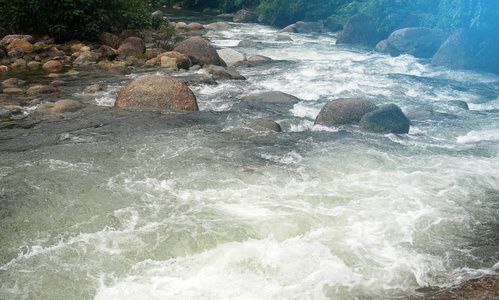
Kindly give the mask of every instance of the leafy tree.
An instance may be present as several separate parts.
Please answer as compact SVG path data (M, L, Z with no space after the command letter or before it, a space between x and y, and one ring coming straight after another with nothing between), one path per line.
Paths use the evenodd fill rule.
M95 38L97 33L103 31L118 31L123 29L150 26L151 22L150 10L145 0L109 0L105 1L97 0L0 0L0 21L16 33L47 34L63 40L76 37L81 38Z

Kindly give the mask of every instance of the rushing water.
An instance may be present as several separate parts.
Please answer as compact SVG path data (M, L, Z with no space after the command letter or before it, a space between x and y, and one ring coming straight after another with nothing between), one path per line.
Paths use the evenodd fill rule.
M355 47L334 44L335 34L289 34L294 42L275 42L276 28L252 24L235 24L235 29L218 31L223 38L210 39L216 47L233 47L247 55L262 54L276 60L269 64L238 69L248 80L222 82L217 86L192 86L202 112L180 118L181 122L168 122L168 115L141 118L135 123L108 124L83 130L59 132L53 143L18 151L2 151L0 158L0 299L389 299L449 286L465 279L499 271L499 254L499 76L489 74L433 68L426 61L407 56L394 58ZM384 135L360 133L352 127L335 129L313 126L314 118L325 103L339 97L361 97L377 104L396 103L406 112L429 109L449 114L444 117L413 122L409 135ZM248 105L240 98L261 91L282 91L303 99L296 105ZM93 104L112 106L118 89L137 74L125 78L101 80L107 91L93 96L82 96L76 88L73 96ZM233 129L244 126L256 118L272 119L281 125L283 133L238 133ZM470 105L469 111L456 107L451 100L464 100ZM243 38L259 42L249 47L236 46Z

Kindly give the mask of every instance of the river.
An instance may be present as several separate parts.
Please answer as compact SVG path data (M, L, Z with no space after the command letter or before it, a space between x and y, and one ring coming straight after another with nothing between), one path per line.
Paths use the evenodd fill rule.
M349 45L335 45L336 34L288 34L293 42L276 42L277 28L255 24L233 24L235 29L218 31L222 37L210 39L215 48L230 47L249 55L258 54L274 58L273 62L237 70L248 79L193 87L201 112L187 115L143 115L135 113L85 129L41 132L38 138L53 141L49 143L37 142L23 149L0 152L0 299L394 299L450 286L465 279L497 273L499 265L499 75L466 71L454 71L429 65L429 61L408 56L392 57ZM328 128L314 125L315 116L329 100L353 96L380 104L395 103L406 113L428 108L444 114L438 117L413 121L408 135L361 133L354 127ZM106 91L91 96L78 94L86 79L66 80L73 97L102 106L112 106L120 87L145 72L166 73L157 69L117 77L95 76ZM302 99L295 105L249 104L240 98L262 91L282 91ZM284 132L239 134L234 130L258 118L279 122ZM216 19L194 15L183 15L182 20L200 20L204 25ZM470 110L461 109L453 100L467 101ZM258 43L242 47L237 43L248 39Z

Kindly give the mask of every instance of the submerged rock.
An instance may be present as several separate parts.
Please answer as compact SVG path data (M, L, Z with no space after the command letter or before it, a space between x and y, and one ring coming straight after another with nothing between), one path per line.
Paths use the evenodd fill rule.
M265 92L259 93L244 97L242 99L246 101L251 101L267 103L280 103L295 104L301 101L300 100L300 99L292 95L288 94L278 91L268 91L270 92Z
M286 32L293 33L291 32L298 33L320 33L325 31L326 30L324 26L321 23L317 22L307 22L299 21L295 23L288 26L278 31L282 33Z
M339 98L331 101L324 106L316 117L315 122L316 125L322 125L331 127L334 126L348 124L357 124L361 120L364 115L377 109L377 106L373 103L366 100L354 98Z
M410 297L408 300L431 300L429 299L438 300L452 300L467 299L480 300L499 299L499 275L485 275L485 276L478 278L468 280L456 286L443 291L429 294Z
M209 64L222 66L226 66L225 62L220 58L216 50L206 41L200 37L193 37L184 41L177 46L174 51L187 55L193 63L203 65L209 65Z
M87 86L83 91L84 94L91 94L99 92L104 91L104 90L101 86L97 84L92 84L94 85Z
M204 26L205 29L232 29L235 27L225 22L215 22Z
M412 55L419 58L431 58L437 51L445 40L446 35L442 30L420 27L414 28L406 28L395 31L387 38L387 48L390 55L395 56L406 54Z
M366 46L375 46L379 40L378 37L378 32L373 18L364 14L360 13L351 17L347 22L338 37L336 44L348 44Z
M410 126L410 122L409 120L398 106L394 104L387 104L389 105L384 105L375 110L371 112L366 113L359 122L359 126L363 131L375 133L381 133L385 134L389 133L400 134L405 134L409 132Z
M29 88L26 93L28 95L47 94L56 93L60 91L56 88L52 86L46 85L36 85Z
M270 120L262 119L257 119L248 124L248 127L256 131L273 132L281 132L282 130L280 125L274 121Z
M231 68L227 68L219 66L209 65L204 68L207 72L213 76L213 79L218 80L245 80L247 79L235 70Z
M145 75L135 79L124 87L116 99L115 106L118 107L146 109L157 109L174 112L191 111L195 111L199 110L195 96L189 88L182 82L169 76L153 75Z

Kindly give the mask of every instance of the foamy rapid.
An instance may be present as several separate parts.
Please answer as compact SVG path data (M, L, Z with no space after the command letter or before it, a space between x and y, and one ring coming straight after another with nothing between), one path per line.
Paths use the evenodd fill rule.
M447 287L469 278L497 273L498 261L499 135L499 79L496 75L431 67L427 61L408 56L392 57L361 48L335 44L336 34L289 34L293 42L275 42L278 29L260 24L232 24L236 29L220 30L210 43L219 48L230 47L249 55L258 54L271 57L274 62L237 69L247 80L219 81L217 85L191 85L201 111L194 114L124 113L109 122L76 130L69 125L50 135L24 129L36 146L20 151L3 151L0 157L0 299L401 299L422 291ZM378 104L395 103L406 113L417 111L433 112L430 118L413 119L410 132L405 135L361 133L354 125L334 128L313 125L316 115L328 101L342 97L359 97ZM123 78L102 80L106 91L91 95L75 94L86 102L111 107L121 87L140 73ZM296 104L249 103L243 97L266 91L281 91L300 98ZM281 124L282 133L257 132L248 128L250 122L261 117ZM249 46L238 46L241 39L258 42ZM187 15L185 20L215 21ZM471 110L467 110L457 100L467 102ZM154 68L154 74L172 74ZM173 73L183 77L192 73Z

